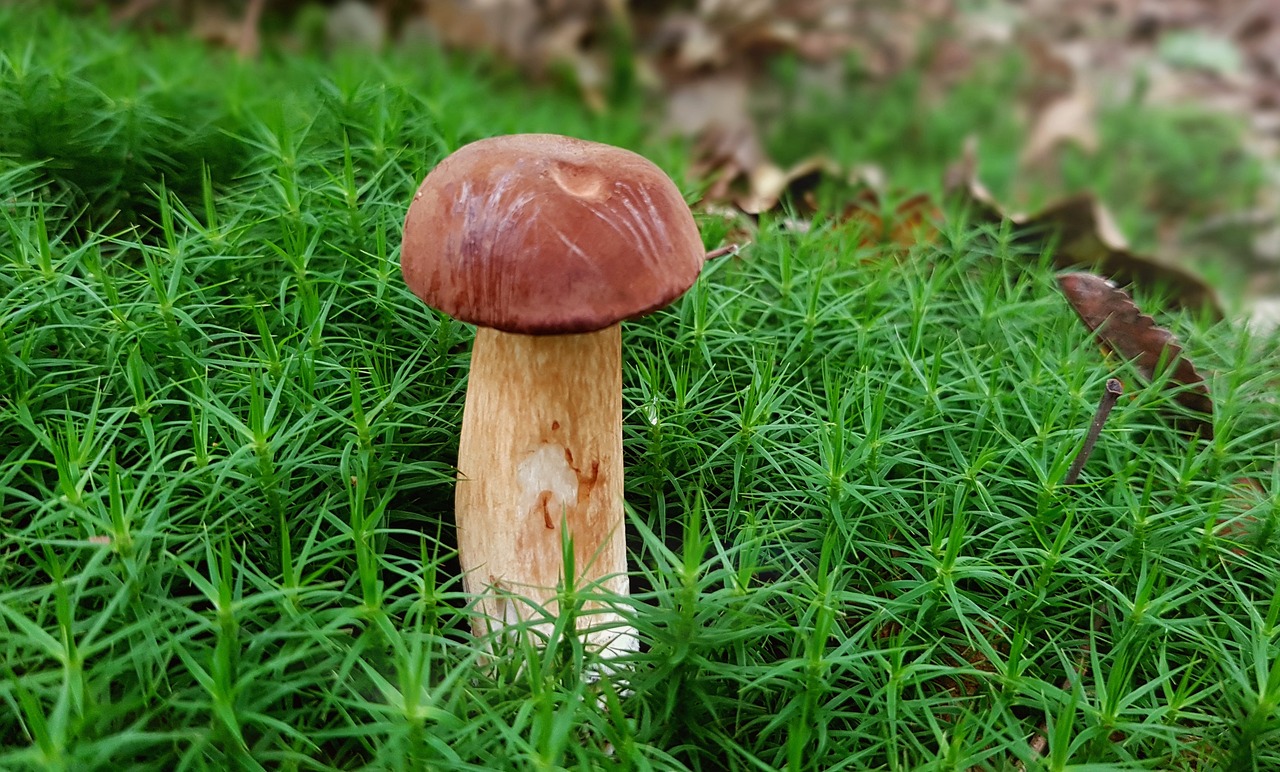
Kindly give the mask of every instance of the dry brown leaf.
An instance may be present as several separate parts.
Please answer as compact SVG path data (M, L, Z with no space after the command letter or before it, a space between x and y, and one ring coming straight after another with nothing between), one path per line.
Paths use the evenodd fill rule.
M976 42L948 35L939 37L924 54L925 59L922 63L922 102L929 106L945 104L946 97L959 85L971 77L977 65L990 50L980 47Z
M1034 165L1048 160L1059 146L1072 143L1089 154L1097 151L1099 144L1094 99L1086 89L1078 87L1071 92L1049 103L1036 117L1019 161L1024 165Z
M425 4L425 18L435 33L436 38L449 47L497 54L519 63L528 63L531 42L541 21L541 13L533 4L518 0L443 0Z
M658 57L657 65L663 74L663 78L668 84L677 83L690 73L707 72L723 67L728 63L729 57L723 36L703 19L694 14L677 11L664 15L648 45L666 54Z
M753 171L770 163L765 156L752 126L740 125L734 128L714 126L703 132L695 146L695 159L691 166L691 175L699 179L707 179L711 181L703 197L708 203L721 203L730 201L741 186L740 181Z
M1207 310L1216 320L1223 317L1222 307L1216 292L1198 275L1182 267L1131 250L1106 208L1092 194L1078 194L1052 204L1034 214L1007 212L977 177L976 142L968 141L961 159L946 170L943 185L948 192L961 198L980 221L995 222L1007 219L1020 227L1022 243L1055 243L1054 262L1057 268L1087 267L1125 284L1137 284L1149 287L1166 286L1179 306L1193 310Z
M540 67L565 66L571 73L585 104L594 112L601 113L606 110L605 83L605 66L585 44L592 31L592 21L581 17L570 17L542 31L534 44L534 56Z
M800 194L815 187L823 176L835 173L834 164L826 157L816 156L801 161L786 169L767 162L759 166L747 175L748 192L736 198L735 203L744 213L758 214L775 209L784 197L801 198Z
M1174 398L1189 410L1208 416L1189 421L1190 428L1209 440L1213 435L1212 419L1213 404L1203 378L1188 358L1172 333L1156 324L1151 317L1142 313L1127 293L1103 277L1083 272L1059 274L1058 281L1068 300L1081 319L1104 346L1126 360L1132 361L1139 373L1149 382L1154 382L1161 367L1170 368L1170 381L1184 387Z
M696 138L691 176L711 181L702 198L707 205L731 203L741 211L753 215L775 209L783 197L790 194L798 198L803 191L812 188L824 175L839 174L839 169L823 155L807 158L787 168L775 164L766 153L748 109L749 87L745 73L718 74L687 81L674 88L668 96L665 129L667 133Z
M120 25L132 23L139 17L145 14L160 3L160 0L130 0L124 4L115 8L111 13L111 20L113 25Z
M942 212L928 194L920 193L904 199L890 211L885 211L879 195L872 189L868 188L861 191L845 208L839 219L840 223L853 223L862 227L860 245L866 247L885 246L892 247L901 252L916 244L934 242L938 235L938 224L943 218Z
M1256 298L1251 302L1248 317L1248 326L1257 336L1270 336L1280 329L1280 296Z
M944 171L943 188L947 195L961 198L969 207L978 220L985 222L997 222L1013 216L1007 214L994 196L981 180L978 174L978 138L973 134L966 138L963 146L961 158L950 164Z
M1020 90L1019 101L1025 103L1032 114L1040 113L1045 107L1071 93L1075 86L1077 78L1073 64L1053 47L1050 41L1042 35L1033 34L1020 29L1015 38L1018 48L1025 58L1028 73L1027 84Z
M745 127L754 138L756 133L749 109L750 86L744 73L721 73L687 80L668 91L663 126L664 133L687 137L702 137L712 130L735 131ZM758 139L753 139L749 157L742 159L744 164L754 164L764 158Z
M1135 283L1150 287L1165 285L1173 294L1173 300L1183 307L1194 310L1208 309L1216 319L1222 317L1221 305L1216 293L1202 278L1185 268L1134 252L1127 245L1106 208L1092 194L1080 194L1050 205L1034 215L1012 219L1033 234L1038 233L1040 237L1056 235L1055 265L1060 268L1088 266L1124 284Z
M201 3L194 6L191 11L190 32L193 38L208 46L238 50L241 46L243 29L242 20L234 17L223 6L205 3Z
M704 203L699 206L700 214L707 219L718 219L723 230L721 240L725 243L747 245L757 240L758 236L758 224L755 218L743 213L735 207L722 204L710 203Z

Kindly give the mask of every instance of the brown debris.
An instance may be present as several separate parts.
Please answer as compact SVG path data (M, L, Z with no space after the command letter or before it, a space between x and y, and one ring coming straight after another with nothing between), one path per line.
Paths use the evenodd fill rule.
M1134 252L1127 243L1106 207L1091 194L1080 194L1060 200L1033 214L1007 212L977 177L976 143L968 142L964 157L946 171L944 184L947 190L965 202L979 219L992 222L1008 219L1021 228L1023 240L1055 241L1054 262L1059 269L1086 267L1099 272L1121 283L1155 287L1163 285L1173 293L1172 298L1179 306L1194 310L1206 310L1216 318L1222 318L1221 304L1215 291L1199 276L1183 267Z
M762 139L761 118L796 106L771 79L771 62L787 54L799 82L836 100L851 76L864 83L887 80L908 71L919 73L921 104L926 107L980 64L1016 50L1026 67L1021 87L1008 97L1008 110L1026 125L1028 134L1019 154L1024 178L1052 179L1064 146L1095 153L1100 144L1097 116L1116 104L1194 104L1248 120L1247 152L1274 160L1280 152L1280 3L1273 0L1030 0L975 5L946 0L889 3L867 0L544 0L347 0L329 5L331 22L343 7L370 9L386 41L426 39L451 48L490 53L533 77L566 77L592 110L606 113L612 96L634 85L652 96L662 132L687 139L692 150L690 178L706 181L702 207L731 206L753 215L777 209L789 196L801 216L813 200L802 193L820 180L860 188L829 161L806 160L789 168L771 157ZM984 220L1013 220L1032 239L1058 238L1056 265L1093 267L1123 283L1168 283L1181 305L1221 311L1215 293L1191 272L1166 260L1176 254L1186 212L1168 212L1160 227L1161 260L1135 253L1112 237L1104 207L1088 195L1072 196L1034 215L1012 213L981 186L971 169L949 190L960 190ZM259 13L288 18L305 5L299 0L111 0L115 22L185 29L207 41L252 56L259 48ZM1256 280L1273 266L1242 265ZM1274 180L1264 184L1258 206L1279 186ZM1280 293L1280 281L1273 281L1253 294ZM1259 231L1260 256L1270 244ZM1248 248L1230 253L1247 262Z
M886 210L880 195L871 188L866 188L859 193L845 208L838 221L842 223L854 223L862 228L860 245L864 247L886 246L901 254L916 244L934 242L938 235L938 224L943 218L942 212L928 194L920 193L905 198L890 210Z
M1104 346L1122 358L1133 363L1138 372L1149 382L1154 382L1160 368L1170 368L1170 382L1185 387L1174 397L1182 406L1209 418L1197 418L1188 422L1191 428L1208 440L1213 436L1212 418L1213 404L1203 378L1188 358L1172 333L1156 324L1151 317L1142 313L1127 293L1103 277L1088 273L1078 272L1059 275L1059 283L1068 300L1086 326L1095 333Z
M1095 112L1095 100L1089 90L1078 88L1049 103L1036 117L1020 158L1023 166L1031 166L1048 161L1056 147L1072 142L1087 153L1097 152L1099 141Z
M1091 194L1081 194L1058 202L1033 215L1013 219L1029 231L1057 235L1058 241L1054 254L1056 267L1062 268L1083 266L1091 267L1122 283L1135 283L1150 287L1165 286L1173 293L1173 300L1183 307L1194 310L1206 309L1216 318L1221 318L1222 312L1216 293L1202 278L1183 267L1132 251L1124 241L1108 210Z
M812 212L811 200L802 194L813 189L823 177L838 174L838 168L825 157L816 156L801 161L785 170L767 161L759 165L746 176L747 192L735 198L735 204L746 214L757 214L776 209L784 199L789 197L798 203L805 203Z

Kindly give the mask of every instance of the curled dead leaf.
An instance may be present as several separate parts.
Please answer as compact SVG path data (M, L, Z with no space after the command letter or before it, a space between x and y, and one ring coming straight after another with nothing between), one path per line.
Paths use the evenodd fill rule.
M824 176L838 175L838 169L831 161L821 156L815 156L801 161L785 169L769 163L762 164L747 175L748 190L745 194L736 198L735 202L742 211L749 214L759 214L776 208L786 196L798 202L803 199L805 193L814 189Z
M1154 382L1161 368L1170 368L1170 382L1184 387L1174 397L1181 405L1208 418L1195 418L1188 421L1189 428L1210 440L1213 435L1213 403L1203 378L1188 358L1172 333L1156 324L1153 318L1142 313L1129 295L1110 281L1100 276L1082 272L1059 274L1058 281L1070 304L1084 323L1105 347L1121 357L1132 362L1140 374L1149 382Z
M1195 311L1206 310L1215 320L1223 317L1222 307L1216 292L1199 276L1186 268L1132 251L1106 207L1092 194L1077 194L1056 202L1033 214L1008 212L982 183L977 174L976 142L969 140L962 158L947 169L944 180L946 190L966 203L977 218L991 222L1007 219L1019 227L1022 244L1054 244L1054 265L1060 269L1086 267L1124 284L1166 288L1177 305Z
M1129 248L1108 210L1091 194L1080 194L1052 204L1034 215L1014 219L1034 237L1056 236L1055 265L1059 268L1084 266L1093 268L1120 283L1141 285L1145 287L1165 287L1179 306L1192 310L1208 310L1216 320L1223 317L1221 305L1216 293L1201 277L1185 268L1138 253Z

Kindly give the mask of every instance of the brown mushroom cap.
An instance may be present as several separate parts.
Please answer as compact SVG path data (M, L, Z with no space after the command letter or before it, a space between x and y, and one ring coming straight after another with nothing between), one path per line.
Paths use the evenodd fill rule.
M675 184L654 164L632 151L558 135L529 134L494 137L468 144L443 160L423 181L407 213L402 250L402 273L409 288L429 305L463 321L507 332L529 334L567 334L598 330L667 305L693 285L706 255L694 219Z

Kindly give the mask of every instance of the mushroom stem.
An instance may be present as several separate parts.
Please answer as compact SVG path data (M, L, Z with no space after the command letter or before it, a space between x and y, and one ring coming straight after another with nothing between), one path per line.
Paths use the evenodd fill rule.
M593 584L624 597L628 592L623 505L621 370L621 328L617 324L586 334L533 336L507 333L484 327L477 328L461 429L455 506L461 564L466 592L479 596L482 615L472 624L475 632L541 616L522 597L557 615L556 587L564 578L563 527L572 539L576 588ZM588 643L605 654L635 649L635 632L615 626L589 634ZM595 612L582 621L594 627L618 617Z

